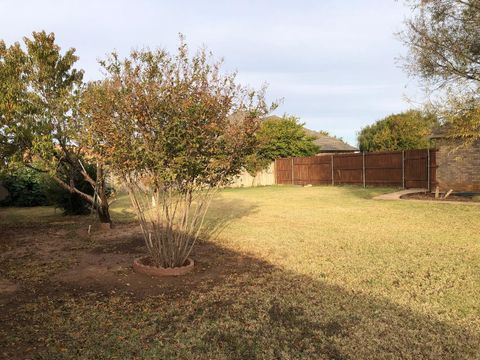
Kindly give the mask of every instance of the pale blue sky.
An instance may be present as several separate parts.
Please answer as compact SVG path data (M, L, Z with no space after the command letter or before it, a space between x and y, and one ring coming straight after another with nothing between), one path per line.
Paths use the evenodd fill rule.
M87 80L101 77L97 60L114 48L124 56L130 49L147 46L151 48L162 47L173 51L178 43L178 32L184 33L192 49L205 45L218 57L225 57L225 71L238 70L240 82L256 86L265 82L269 84L269 99L284 98L284 102L275 113L296 115L312 129L327 130L354 145L360 128L389 114L413 107L404 99L418 94L416 82L408 78L394 59L406 51L394 35L401 27L408 10L401 1L387 0L257 1L120 1L20 1L0 0L0 37L8 43L16 41L36 30L54 31L62 48L75 47L80 58L79 67L85 69Z

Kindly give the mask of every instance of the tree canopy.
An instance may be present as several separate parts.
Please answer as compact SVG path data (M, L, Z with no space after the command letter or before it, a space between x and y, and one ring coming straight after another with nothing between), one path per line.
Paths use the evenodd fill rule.
M304 128L304 124L300 122L298 118L284 115L283 117L273 116L267 118L262 121L256 135L258 143L255 153L250 156L246 168L253 175L268 166L274 160L279 158L292 157L312 156L318 153L320 149L314 142L316 138L307 134Z
M133 51L129 57L121 61L115 52L102 64L108 75L105 80L91 83L83 98L83 112L87 121L91 147L97 155L110 164L120 176L150 172L162 186L175 186L186 182L214 186L222 184L238 173L243 165L245 156L253 152L256 143L254 135L259 125L259 118L269 111L264 99L264 89L256 92L240 86L235 81L236 74L224 75L220 73L221 63L211 63L208 53L203 49L190 60L187 45L182 41L175 57L164 50L148 51Z
M479 118L480 106L480 0L413 0L408 2L412 9L412 16L406 21L406 28L401 34L401 38L409 49L409 55L405 59L405 66L411 75L419 77L427 89L434 94L431 106L438 114L439 119L446 124L449 137L462 138L468 142L480 140L480 122Z
M125 181L142 228L147 247L155 265L165 267L183 266L199 234L212 193L218 186L226 184L241 171L248 155L252 154L256 145L255 133L258 129L260 121L271 109L265 102L263 89L255 91L236 83L236 74L221 74L221 62L215 62L204 48L192 56L182 37L176 55L163 50L151 50L133 51L127 58L121 59L115 52L102 63L107 76L104 80L91 83L82 98L82 111L91 148L97 157L109 165Z
M435 116L414 110L411 110L403 113L391 115L372 124L363 128L358 135L358 140L360 151L393 151L414 149L429 148L429 141L428 137L431 133L433 128L437 122Z
M110 222L106 194L102 191L103 177L101 166L97 170L97 180L89 175L81 161L88 153L82 145L82 135L83 127L77 110L83 86L83 71L75 68L78 58L73 47L62 54L60 47L55 42L55 34L43 32L33 32L32 38L24 37L24 47L17 43L8 47L0 40L0 157L4 164L9 167L21 164L35 170L49 175L61 186L67 190L80 196L91 204L96 203L102 221ZM78 173L93 187L97 187L100 196L97 201L89 194L82 191L76 186L75 179Z

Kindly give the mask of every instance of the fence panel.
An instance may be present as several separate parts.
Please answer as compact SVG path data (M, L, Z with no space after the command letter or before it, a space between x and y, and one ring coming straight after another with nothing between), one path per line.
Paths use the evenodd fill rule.
M437 180L436 171L438 167L436 160L437 158L437 149L430 149L430 190L434 189L438 185Z
M383 186L403 186L403 178L402 152L385 152L365 153L365 169L366 185Z
M276 183L279 184L293 184L292 179L292 160L291 158L288 158L284 159L277 159L275 162L275 171L276 177L275 175Z
M326 157L322 156L312 156L314 157L295 158L293 162L294 164L294 183L302 185L311 184L330 184L332 175L331 168L331 158Z
M341 154L333 156L334 180L334 184L363 184L363 154L354 154Z
M316 160L309 168L309 180L312 181L312 184L332 184L332 158L329 156L316 156Z
M420 188L424 187L427 181L428 174L427 173L427 158L424 152L415 151L411 151L405 153L405 174L406 182L405 186L409 188Z
M405 188L426 188L430 185L430 189L436 185L436 151L416 150L405 152Z
M251 176L245 169L236 177L233 180L227 187L247 187L264 186L271 185L275 184L275 178L274 163L272 162L269 167L263 170L258 172L255 176Z
M276 184L295 184L299 185L314 184L349 184L383 186L395 186L409 188L433 188L436 184L436 150L415 150L387 152L324 155L309 157L281 159L276 160L275 164Z

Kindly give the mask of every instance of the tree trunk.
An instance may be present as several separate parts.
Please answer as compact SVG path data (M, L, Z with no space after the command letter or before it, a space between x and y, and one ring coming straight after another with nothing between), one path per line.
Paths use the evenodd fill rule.
M109 211L109 206L107 202L105 206L102 202L102 204L97 204L97 214L100 222L103 223L112 223Z
M82 192L75 187L74 184L68 184L58 177L53 175L53 179L62 187L72 193L75 193L94 206L97 213L99 219L101 223L112 223L109 211L109 205L107 196L106 191L106 186L104 176L103 166L99 162L97 165L97 174L96 197L87 194ZM85 172L81 172L85 179L89 175Z
M99 219L101 223L112 223L109 211L109 205L107 196L106 191L106 186L103 168L103 166L101 163L97 163L97 201L96 208Z
M94 188L96 187L97 196L95 197L78 190L72 182L70 184L64 181L59 176L52 176L53 179L63 188L72 193L76 193L86 201L96 208L98 217L101 223L112 223L109 211L109 206L104 175L103 166L101 163L97 163L97 182L95 182L83 168L81 173L85 180L91 184ZM37 168L29 164L24 164L29 168L42 173L47 173L47 171Z

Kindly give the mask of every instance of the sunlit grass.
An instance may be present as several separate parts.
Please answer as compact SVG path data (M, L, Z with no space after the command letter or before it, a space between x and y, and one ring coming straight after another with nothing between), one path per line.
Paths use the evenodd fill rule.
M480 206L423 203L419 202L370 200L374 196L389 189L348 187L270 187L238 190L226 190L212 207L211 218L238 211L241 216L231 221L217 239L221 244L237 251L245 252L288 270L349 289L387 298L396 303L406 305L421 312L434 314L445 319L455 318L460 321L474 321L480 326L480 220Z

